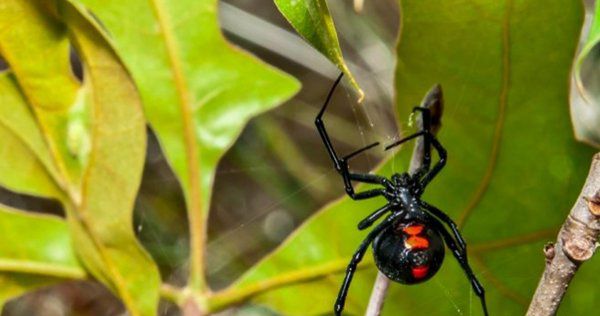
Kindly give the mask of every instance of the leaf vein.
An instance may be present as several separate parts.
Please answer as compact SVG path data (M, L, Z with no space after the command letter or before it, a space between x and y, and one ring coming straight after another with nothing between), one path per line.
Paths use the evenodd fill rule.
M160 33L163 37L168 59L171 66L176 89L180 103L186 155L186 170L188 175L187 180L190 191L187 204L190 229L191 264L190 279L190 285L194 288L201 289L205 287L204 274L204 264L205 222L202 210L200 197L201 193L198 147L196 143L193 121L193 106L183 70L175 39L171 31L171 23L161 0L149 0L151 7L160 27Z
M50 276L73 279L82 279L86 278L86 273L84 270L73 267L67 267L52 263L36 262L29 260L5 259L0 259L0 271L6 272L23 273Z
M465 208L461 213L457 222L458 226L462 229L465 225L467 220L472 213L476 206L480 203L488 189L493 175L496 168L498 159L504 126L508 96L508 90L510 86L510 19L512 8L512 0L507 0L505 12L502 24L502 67L501 90L499 96L499 102L498 115L495 126L491 150L488 165L478 187Z

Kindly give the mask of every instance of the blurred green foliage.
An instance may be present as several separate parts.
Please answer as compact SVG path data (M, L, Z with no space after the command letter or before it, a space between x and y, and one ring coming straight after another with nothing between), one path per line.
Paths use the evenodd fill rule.
M59 2L53 5L48 2L8 1L3 3L0 20L5 31L0 41L0 52L12 69L8 72L3 72L4 86L3 96L8 102L2 102L3 124L6 131L2 161L7 169L0 176L0 182L6 187L21 193L37 194L60 201L66 213L67 224L74 250L82 264L91 275L119 295L133 315L156 314L160 277L154 263L138 242L132 229L133 204L141 178L146 146L145 122L137 92L125 68L93 22L67 2ZM79 85L71 70L68 61L69 42L75 48L85 65L85 82ZM43 274L56 279L52 271L41 268L31 272L39 281L47 285L48 280L42 280ZM54 240L37 238L40 250L53 245L43 244ZM21 232L25 245L28 238L36 236L25 230ZM55 86L61 89L62 102L57 102ZM31 41L23 40L23 34L34 34ZM68 93L64 82L70 82ZM30 282L30 286L37 286L36 282ZM25 256L22 264L28 264Z
M598 14L600 6L600 2L596 1L584 1L592 14L586 15L586 22L583 27L584 31L587 29L587 35L581 46L575 61L574 70L574 78L571 88L571 104L576 137L580 140L594 145L595 146L600 146L600 128L597 123L600 118L600 108L599 104L600 84L599 68L600 62L599 58L600 54L600 18Z
M574 141L569 117L568 94L569 71L577 40L581 19L581 6L568 0L547 4L541 9L533 3L520 1L466 3L458 1L402 1L402 31L398 48L397 88L399 117L405 118L432 84L441 83L445 92L445 113L439 138L449 151L449 164L426 190L425 199L449 213L459 224L469 245L471 262L487 290L490 313L494 315L523 314L543 270L542 244L555 234L578 194L588 169L593 150ZM357 232L356 225L361 219L384 204L384 198L358 202L344 198L319 212L299 229L282 245L228 290L229 295L249 296L287 315L317 315L330 312L347 262L366 232ZM446 315L464 312L480 314L479 302L472 292L468 281L452 257L448 256L446 265L435 279L426 284L412 287L393 285L385 305L384 315ZM376 270L369 257L350 289L347 312L358 315L365 311ZM565 315L593 313L596 295L590 295L575 312L569 298L561 310ZM381 166L377 173L389 175L406 169L407 156L400 155ZM299 310L296 301L311 301ZM598 282L588 278L585 282L591 287Z
M348 77L352 85L357 89L360 99L364 98L364 93L360 88L356 80L344 61L332 18L330 14L325 0L309 0L301 1L275 0L277 7L295 29L301 36L340 68Z
M220 31L216 0L188 1L5 0L0 6L0 55L9 67L0 71L0 184L11 192L58 200L65 212L64 220L0 205L0 221L4 234L0 248L0 303L40 287L69 280L98 280L114 293L132 315L157 315L160 297L182 308L192 306L204 315L250 301L264 307L249 307L247 313L267 314L266 308L285 315L318 315L330 313L347 261L366 233L357 231L356 223L385 202L380 199L358 202L343 198L324 207L288 237L284 243L232 284L215 286L207 280L211 264L220 259L207 257L208 216L219 164L250 119L283 103L299 90L299 81L227 42ZM575 141L570 123L568 93L569 73L582 21L582 7L573 1L424 1L400 1L401 22L396 69L397 117L402 123L430 86L440 82L445 92L445 111L440 139L449 151L449 164L428 189L424 198L449 213L460 225L469 244L471 264L487 290L490 309L494 315L522 314L543 268L542 243L552 238L576 196L587 172L591 149ZM314 156L327 156L319 143L317 150L294 144L297 130L264 116L255 121L252 131L260 140L242 139L228 163L245 170L252 180L227 198L233 200L262 185L271 195L283 197L279 205L313 207L330 195L329 187L342 185L335 173L316 170L307 161ZM383 314L478 314L480 308L461 269L450 256L444 268L431 282L415 287L392 285ZM295 31L347 75L360 98L364 94L342 54L331 15L325 0L273 1ZM591 314L598 295L594 288L598 274L593 263L582 268L583 282L575 282L568 295L560 312L567 314ZM363 314L376 272L370 256L364 261L350 290L346 311L350 314ZM589 101L595 105L593 82L598 29L596 21L576 65L578 87L589 91ZM376 169L383 176L405 170L410 150L403 150ZM336 146L356 144L345 131L344 121L330 115ZM278 239L296 218L286 217L265 226ZM253 152L261 145L285 160L278 166ZM310 199L302 199L290 184L317 178L319 185L302 187ZM228 209L226 216L253 222L254 213ZM154 186L147 181L164 181L165 177L152 172L167 172L175 184ZM228 245L216 244L218 256L234 257ZM236 236L242 244L263 242L259 236ZM139 189L146 157L145 171L134 224L134 201ZM277 179L276 167L288 170L290 179ZM313 113L294 118L311 126ZM162 167L153 166L154 156L166 159ZM154 133L146 152L147 125Z

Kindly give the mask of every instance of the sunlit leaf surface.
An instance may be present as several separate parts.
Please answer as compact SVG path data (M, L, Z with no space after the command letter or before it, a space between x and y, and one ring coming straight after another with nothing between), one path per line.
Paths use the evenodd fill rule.
M439 138L449 151L449 164L427 189L424 199L444 210L459 223L469 246L470 263L487 290L491 315L514 315L523 314L541 274L544 262L541 251L544 242L552 239L577 196L587 173L592 150L574 140L568 110L568 92L569 72L581 22L581 4L570 1L541 2L537 1L402 1L402 30L398 53L397 81L399 118L407 118L410 110L433 84L441 83L445 93L445 112ZM358 221L383 204L383 199L356 202L343 198L322 210L291 235L288 240L232 286L217 294L216 306L249 298L287 315L317 315L330 312L348 260L366 233L356 230ZM391 284L383 315L481 315L481 308L464 274L451 256L447 256L445 265L434 279L417 287ZM560 311L565 315L594 314L598 297L592 294L580 295L575 293L593 293L592 286L599 283L597 269L592 263L583 267L581 278L576 279ZM350 290L346 312L357 315L364 314L376 271L368 255ZM405 170L409 147L377 171L386 175ZM326 156L325 149L314 150Z
M120 297L132 315L155 315L158 302L159 274L154 263L137 241L132 228L132 210L144 162L146 139L145 123L138 94L129 75L95 25L66 2L57 2L59 9L46 2L10 0L2 3L0 10L3 36L0 40L0 52L10 66L10 72L3 73L0 82L2 93L0 131L7 140L0 143L2 156L0 183L14 191L55 198L61 201L67 213L68 224L77 255L91 274L106 285ZM69 67L68 42L73 45L84 65L84 83L78 83ZM29 42L6 34L32 33ZM9 23L16 16L31 23ZM60 90L64 98L57 102L54 93ZM5 277L3 281L9 286L16 281Z
M71 152L65 139L70 139L71 122L69 122L70 108L79 101L79 85L69 66L69 40L65 26L51 9L51 5L42 1L5 0L0 8L0 26L4 31L0 33L0 53L9 64L21 91L30 109L22 112L35 112L26 117L27 113L21 114L18 121L6 119L7 124L13 123L13 131L21 136L38 155L50 173L56 180L56 185L67 190L76 190L86 157ZM38 126L29 125L20 126L14 123L19 123L24 119L30 120ZM3 112L11 113L11 106L4 104ZM57 160L51 156L61 156Z
M0 154L0 182L5 187L14 191L40 196L60 198L61 194L59 186L54 180L53 175L55 171L50 153L44 141L43 136L27 103L20 91L14 76L11 72L2 72L0 76L0 133L2 141L2 150Z
M357 83L355 78L348 68L343 58L336 31L334 24L325 0L273 0L280 11L288 21L301 36L316 49L324 55L346 74L352 84L359 94L359 99L362 99L364 93Z
M57 217L35 214L29 214L0 205L0 229L2 233L2 247L0 247L0 307L7 300L28 291L60 281L85 278L86 274L76 258L71 243L68 228L65 222Z
M71 72L68 58L69 50L69 43L64 26L56 19L48 16L51 6L50 2L38 1L7 0L3 1L0 16L3 32L0 32L0 50L5 59L10 61L11 68L18 76L18 80L33 105L49 110L67 110L75 100L78 84ZM34 62L42 60L38 52L42 49L46 50L44 56L45 62Z
M86 234L76 234L78 249L96 249L95 253L82 254L83 259L91 266L101 264L102 273L108 277L114 289L127 306L131 313L138 315L152 315L156 313L160 280L156 266L150 257L141 247L137 241L133 230L132 215L134 201L141 178L146 146L146 134L145 123L139 98L136 89L127 72L105 40L100 36L95 27L69 4L63 6L65 22L69 25L71 38L85 65L86 84L90 92L92 119L90 136L92 140L89 161L82 181L81 196L81 204L72 206L77 209L82 220L77 222Z
M207 287L204 278L203 258L209 202L217 162L239 134L247 121L252 117L281 103L298 90L299 86L294 79L262 63L227 43L220 32L217 16L217 0L190 1L142 0L126 1L77 0L88 7L102 22L134 78L143 100L146 115L159 140L169 162L180 181L184 191L191 225L191 265L190 286L201 291Z

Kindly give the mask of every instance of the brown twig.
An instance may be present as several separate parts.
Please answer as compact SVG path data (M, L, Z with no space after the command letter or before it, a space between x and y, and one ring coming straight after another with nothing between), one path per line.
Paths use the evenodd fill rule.
M441 126L441 119L443 111L443 97L441 85L435 84L428 92L422 101L420 106L428 108L431 110L431 132L436 135ZM368 316L376 316L380 315L384 302L390 280L379 271L373 288L368 306L365 315ZM415 144L409 168L409 173L413 174L422 164L424 152L424 143L420 137L415 142ZM416 120L418 130L422 129L422 120L420 116Z
M558 234L556 242L552 244L547 244L544 248L544 254L546 262L546 267L528 310L527 316L540 316L555 315L571 280L575 275L580 265L591 258L596 248L600 231L600 153L593 157L591 168L586 181L580 194Z

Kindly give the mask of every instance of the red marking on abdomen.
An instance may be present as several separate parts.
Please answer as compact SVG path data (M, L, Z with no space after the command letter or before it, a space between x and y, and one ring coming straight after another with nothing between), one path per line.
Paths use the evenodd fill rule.
M421 224L415 224L413 225L409 225L403 228L403 232L409 236L405 241L406 248L413 249L427 249L429 246L429 240L425 237L419 236L424 230L425 226Z
M404 227L403 230L405 233L411 236L415 236L419 234L423 231L424 227L423 225L418 225L412 225Z
M429 246L429 242L427 238L416 236L411 236L406 240L406 244L407 248L414 249L427 249Z
M421 279L427 276L429 268L428 266L416 266L418 267L413 267L411 270L412 274L415 279Z

